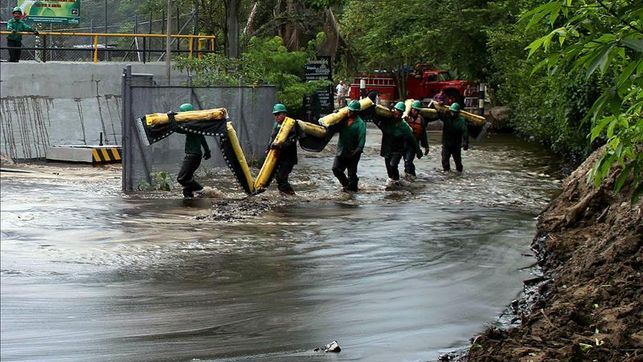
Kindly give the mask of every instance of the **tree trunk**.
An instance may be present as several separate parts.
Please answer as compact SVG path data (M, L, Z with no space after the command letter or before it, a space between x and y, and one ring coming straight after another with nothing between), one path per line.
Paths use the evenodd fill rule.
M240 54L240 37L239 14L239 0L224 0L226 18L224 31L225 35L225 55L230 58L238 58Z
M199 1L197 0L193 0L193 29L192 34L195 35L199 34L200 29L199 28L199 20L200 22L199 15Z
M255 2L248 17L248 20L246 26L243 31L244 35L249 35L253 34L254 30L254 21L256 16L258 4L258 2Z

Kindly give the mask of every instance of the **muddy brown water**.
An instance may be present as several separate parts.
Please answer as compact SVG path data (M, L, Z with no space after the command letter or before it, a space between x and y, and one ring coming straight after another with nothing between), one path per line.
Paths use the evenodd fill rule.
M178 189L170 193L121 195L118 171L76 167L53 174L49 168L30 174L2 173L1 202L1 357L2 361L431 361L442 353L467 345L471 337L496 320L507 304L518 295L534 261L528 248L535 231L535 216L559 188L556 159L538 148L508 136L491 136L464 154L465 174L458 176L439 171L439 134L431 134L433 145L430 156L416 162L420 177L407 190L384 191L385 170L378 152L379 134L369 128L368 146L359 168L362 192L352 196L342 194L331 173L332 148L319 154L302 153L292 180L298 196L281 199L272 187L253 202L272 204L274 208L249 217L224 220L212 218L211 203L229 200L230 213L243 213L246 206L227 171L203 166L211 176L200 178L224 193L217 199L182 200ZM343 350L337 355L312 350L336 339Z

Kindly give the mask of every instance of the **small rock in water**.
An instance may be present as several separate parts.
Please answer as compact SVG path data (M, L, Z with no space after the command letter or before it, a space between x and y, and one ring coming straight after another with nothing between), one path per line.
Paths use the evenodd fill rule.
M329 352L338 353L342 350L341 349L337 341L332 341L332 342L328 344L323 347L319 348L319 347L314 349L315 352L321 352L319 351Z
M202 197L213 198L223 198L224 196L223 192L215 188L211 187L205 186L201 192Z

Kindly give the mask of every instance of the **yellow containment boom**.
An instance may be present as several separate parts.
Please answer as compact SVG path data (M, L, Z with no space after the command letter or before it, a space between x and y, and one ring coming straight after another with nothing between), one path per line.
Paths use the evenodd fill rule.
M179 112L175 114L175 118L176 122L198 121L219 120L224 120L227 116L227 110L224 108L215 108L217 109L197 110L195 111ZM146 125L152 127L167 124L169 123L169 117L167 113L154 113L152 114L145 115L145 119Z
M231 122L227 122L226 127L228 136L233 150L244 178L246 182L247 188L250 194L255 191L254 186L254 180L252 176L246 160L245 156L238 139L236 132L233 127ZM241 182L241 178L239 181Z
M267 156L257 177L255 180L254 187L255 191L258 191L264 188L268 183L273 173L279 153L279 150L271 148L268 152ZM273 142L275 144L283 144L286 140L290 132L297 122L293 119L289 117L286 117L282 124L280 129Z
M404 111L402 116L403 118L407 118L412 108L413 99L406 99L404 103L405 107L405 111Z
M377 105L375 109L375 114L380 117L385 118L392 118L393 116L393 112L388 108L381 105Z
M381 105L377 105L375 109L375 114L380 117L385 118L392 118L393 114L390 109ZM421 108L419 112L426 119L438 119L438 113L435 109L425 108Z
M474 114L466 111L461 110L460 113L465 119L478 126L482 126L486 124L486 120L483 116L477 115ZM433 101L433 105L437 110L441 112L445 112L449 110L449 107L438 102Z
M348 107L343 107L338 111L325 116L319 119L318 123L323 126L328 127L338 123L342 120L347 117L349 112ZM367 97L359 100L360 105L360 109L363 110L367 109L373 106L373 101Z
M438 112L434 109L426 108L422 108L420 111L420 113L424 119L437 119L438 117Z
M302 130L306 134L321 138L325 137L327 135L327 131L326 127L320 125L316 125L312 123L299 120L296 121L298 125Z

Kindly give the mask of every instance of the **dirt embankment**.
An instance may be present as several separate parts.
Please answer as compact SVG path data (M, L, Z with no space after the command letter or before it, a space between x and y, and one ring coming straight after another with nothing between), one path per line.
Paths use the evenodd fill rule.
M643 237L642 214L643 198L636 202L631 202L632 186L625 186L622 193L616 195L612 190L618 172L613 172L600 188L594 188L586 182L588 173L599 154L595 153L566 180L561 194L553 200L539 217L537 235L533 242L544 276L534 288L535 293L528 294L518 303L524 306L517 316L521 322L520 326L507 331L491 328L472 340L472 345L466 361L643 361L643 351L641 274L642 268L641 246Z

